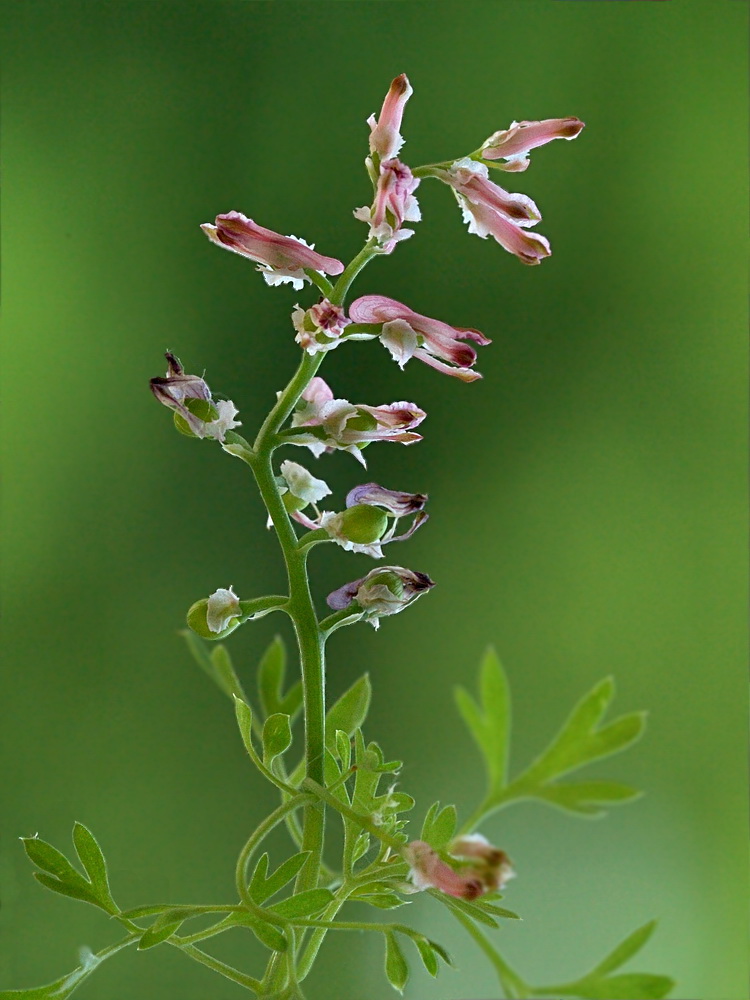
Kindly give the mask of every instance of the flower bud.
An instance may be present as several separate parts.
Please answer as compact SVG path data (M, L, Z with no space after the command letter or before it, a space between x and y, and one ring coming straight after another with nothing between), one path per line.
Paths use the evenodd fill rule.
M347 584L330 594L327 599L328 605L335 610L344 610L355 600L375 629L379 627L378 618L396 614L415 601L420 595L433 587L434 583L427 575L396 566L387 566L373 570L365 577Z
M199 636L204 639L211 640L223 639L230 634L239 626L240 622L238 617L229 620L229 625L217 631L211 628L208 623L208 611L209 599L204 598L194 603L188 611L186 618L188 627Z
M370 544L378 541L383 537L388 527L388 517L384 511L376 507L365 504L359 504L348 508L338 515L337 534L346 539L357 544Z
M204 423L208 423L217 419L218 413L212 402L204 399L185 399L184 405L187 410L200 421ZM181 413L175 412L173 418L175 427L182 435L192 438L197 438L198 436L185 418Z

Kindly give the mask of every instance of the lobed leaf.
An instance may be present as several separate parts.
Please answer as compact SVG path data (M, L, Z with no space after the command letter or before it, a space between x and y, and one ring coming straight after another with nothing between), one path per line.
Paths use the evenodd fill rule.
M98 897L113 913L119 911L111 895L108 877L106 860L96 839L89 829L81 823L75 822L73 832L73 841L79 859Z
M254 901L260 905L277 893L286 885L295 878L304 865L311 852L307 851L302 851L285 860L268 878L266 874L268 869L269 857L267 853L263 854L257 863L250 882L249 891Z
M68 897L89 903L101 908L106 909L96 896L86 880L81 878L81 883L64 882L44 872L33 872L34 878L42 885L49 890Z
M230 698L238 697L247 703L248 698L236 673L228 650L222 643L213 647L209 655L218 684Z
M431 976L436 977L439 971L439 966L438 957L448 965L452 967L453 963L449 955L443 947L437 943L421 935L415 935L412 939L416 946L423 963L426 969Z
M445 850L454 837L457 824L457 814L455 805L449 805L440 810L440 801L436 801L430 808L426 814L421 833L420 839L427 842L434 849L438 851Z
M604 976L619 968L645 946L656 928L657 920L651 920L634 931L612 950L592 971L588 976Z
M566 810L588 816L597 817L604 814L603 805L612 805L632 801L640 797L642 793L638 790L620 783L605 781L586 782L542 785L534 787L532 793L534 797L550 803Z
M239 730L246 749L251 758L255 758L255 752L252 740L252 724L253 720L252 711L249 705L242 699L235 697L234 701L235 705L235 712Z
M281 637L276 635L262 657L259 665L257 678L258 692L262 711L266 717L283 711L290 714L282 705L283 699L283 686L285 677L287 657L285 645Z
M480 665L479 682L480 705L479 706L468 692L459 686L455 691L455 700L460 713L483 756L487 772L490 793L499 793L507 785L508 749L510 736L511 716L510 698L507 678L495 651L489 647Z
M385 971L389 982L398 992L402 994L409 977L409 971L406 960L393 932L387 931L385 935Z
M674 980L667 976L641 973L630 973L588 982L580 982L572 986L571 991L557 990L560 994L588 1000L662 1000L675 986Z
M172 936L179 928L185 917L174 918L174 911L166 911L157 918L153 925L144 932L139 941L137 946L138 950L146 950L156 946L162 943Z
M273 951L282 952L287 950L288 944L284 934L275 926L248 913L235 913L228 915L223 923L227 928L235 926L249 928L261 944Z

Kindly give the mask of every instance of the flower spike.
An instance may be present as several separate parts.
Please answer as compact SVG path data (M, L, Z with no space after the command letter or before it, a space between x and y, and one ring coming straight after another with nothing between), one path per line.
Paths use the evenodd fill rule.
M343 263L337 259L322 255L300 238L282 235L260 226L236 210L217 216L214 224L207 223L200 226L211 241L222 247L255 261L267 284L274 285L290 282L296 290L300 290L309 278L305 273L305 268L333 275L341 274L344 269Z
M477 357L475 350L461 341L468 339L484 346L492 341L476 329L453 327L443 322L418 313L398 301L379 295L362 296L351 304L349 314L354 323L381 324L380 340L402 368L411 357L415 357L439 371L469 382L479 379L481 375L472 369Z

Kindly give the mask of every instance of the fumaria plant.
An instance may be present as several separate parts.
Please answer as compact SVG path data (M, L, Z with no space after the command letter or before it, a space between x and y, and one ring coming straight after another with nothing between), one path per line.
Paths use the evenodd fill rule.
M126 934L97 955L83 949L77 969L45 987L0 992L0 999L65 1000L106 960L125 948L171 947L265 1000L299 999L328 932L366 932L383 940L385 976L396 991L403 992L416 959L435 977L451 951L392 913L421 891L447 909L490 961L505 997L660 998L674 985L666 976L617 971L648 941L654 922L638 928L592 969L573 982L542 986L513 970L498 950L496 929L517 915L498 903L514 872L509 858L478 831L487 816L520 800L537 799L583 817L637 797L635 789L607 780L569 781L570 773L633 744L643 732L642 712L602 722L614 694L613 680L605 679L579 701L547 748L525 767L509 772L510 698L506 675L492 650L482 659L477 696L458 688L456 704L487 768L487 793L469 817L460 821L453 805L430 804L416 833L404 817L416 804L394 781L401 765L363 734L371 693L367 676L326 702L325 651L333 633L364 622L378 628L382 619L402 611L434 586L427 573L377 561L373 569L327 596L328 614L320 616L307 572L314 547L332 543L382 561L384 546L406 540L427 521L427 495L402 492L370 482L353 485L342 504L319 507L332 492L323 480L286 455L292 445L320 457L335 450L346 450L365 468L364 449L376 441L416 444L425 412L411 401L372 405L339 398L318 373L329 351L360 341L380 341L401 368L414 359L465 383L478 379L475 347L490 343L484 333L436 320L382 294L348 300L351 287L363 267L414 233L403 224L420 221L416 190L428 178L449 187L472 234L493 239L525 264L539 264L550 252L549 242L532 230L541 217L535 203L524 194L510 193L490 179L490 172L519 173L528 168L530 150L556 139L573 140L584 126L576 117L512 123L465 156L410 169L400 158L402 117L412 89L405 74L393 80L378 118L371 116L367 170L373 189L372 203L353 212L369 228L364 246L347 265L295 237L279 235L234 210L201 227L212 242L254 262L268 285L316 286L319 301L295 308L290 318L300 349L299 365L252 441L238 434L238 411L233 401L213 395L203 377L187 373L175 354L167 353L167 375L150 380L154 397L172 411L177 430L192 438L214 441L252 472L277 538L288 577L288 593L245 598L222 586L188 610L186 640L197 662L229 698L248 757L261 777L277 788L280 803L247 838L236 863L236 898L209 905L153 901L122 911L111 893L104 856L91 831L77 822L72 833L79 866L37 836L22 840L37 881L48 889L98 907ZM258 664L256 697L248 697L223 641L242 624L276 611L291 618L298 646L300 677L287 684L285 648L276 638ZM267 948L266 968L240 972L204 949L210 939L240 926ZM282 823L289 833L289 856L272 865L263 841ZM374 908L373 920L353 920L342 914L351 900ZM325 831L341 823L341 855L334 858ZM304 749L294 757L293 725L301 715Z

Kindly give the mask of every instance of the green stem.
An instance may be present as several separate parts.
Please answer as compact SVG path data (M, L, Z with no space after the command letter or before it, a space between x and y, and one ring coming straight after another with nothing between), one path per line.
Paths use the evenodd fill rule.
M377 239L370 239L352 260L341 275L335 285L329 299L334 305L343 305L346 296L353 281L366 264L381 251Z
M526 998L530 996L530 988L503 959L481 931L468 916L452 908L451 913L464 927L473 938L495 969L503 989L510 1000L516 1000L516 998Z
M302 781L301 787L313 793L335 809L344 816L356 823L366 831L396 852L400 853L405 843L383 832L369 817L358 813L331 794L322 786L309 777Z
M329 297L333 287L330 281L321 273L313 269L304 268L304 270L309 279L316 285L325 297Z
M262 985L260 981L219 960L190 944L180 944L178 940L168 939L168 943L179 949L189 957L238 984L243 986L259 995Z

